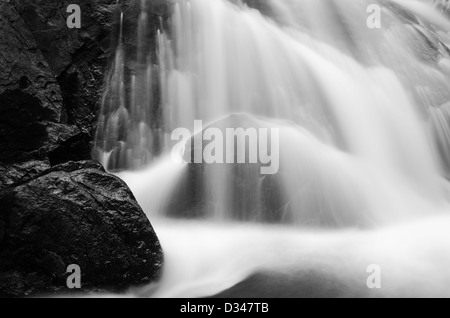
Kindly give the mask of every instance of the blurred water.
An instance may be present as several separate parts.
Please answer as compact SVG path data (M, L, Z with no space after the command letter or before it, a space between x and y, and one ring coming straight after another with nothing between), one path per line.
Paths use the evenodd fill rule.
M95 152L108 168L131 170L119 174L129 185L159 233L167 256L165 272L160 287L152 286L138 294L160 296L203 296L219 293L258 271L274 271L299 277L317 266L344 284L342 294L347 296L346 289L367 296L447 294L445 287L450 277L443 269L449 260L442 254L449 246L444 227L448 225L449 197L449 123L448 104L450 97L449 21L427 1L283 0L246 1L206 0L175 0L169 21L162 21L153 35L158 49L147 46L150 29L149 2L143 0L137 24L135 54L127 56L121 33L114 64L107 81ZM280 129L280 173L265 178L253 166L176 164L170 160L171 130L181 127L192 129L194 120L202 120L213 127L276 127ZM386 270L387 286L381 293L369 294L365 286L365 268L374 262ZM369 30L366 23L368 5L375 3L382 8L382 28ZM173 216L206 221L174 221ZM413 294L410 287L419 283L422 289ZM256 223L277 223L271 226Z

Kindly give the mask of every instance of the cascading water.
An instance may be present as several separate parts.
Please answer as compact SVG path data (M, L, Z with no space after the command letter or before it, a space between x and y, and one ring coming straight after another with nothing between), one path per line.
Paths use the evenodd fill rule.
M450 87L450 22L427 1L381 0L272 0L250 1L214 0L172 0L170 18L162 14L155 20L154 1L142 0L139 13L133 21L136 26L136 41L125 42L123 15L115 58L107 79L95 150L96 155L111 171L128 170L118 173L129 185L155 226L165 250L166 264L161 284L137 291L140 296L204 296L218 294L241 282L242 286L229 291L231 296L255 292L275 281L282 285L277 289L266 288L267 295L297 296L320 295L448 295L450 276L444 267L450 264L448 236L450 185L446 179L450 172ZM185 127L192 131L192 141L203 136L204 130L193 127L196 119L223 132L226 128L276 128L280 129L279 172L273 175L260 175L259 164L177 164L170 155L174 142L170 140L173 129ZM366 267L378 263L384 271L385 289L371 293L366 286ZM382 28L372 30L366 25L368 5L375 3L382 8ZM186 139L185 157L196 151ZM411 284L420 284L421 290L411 289Z

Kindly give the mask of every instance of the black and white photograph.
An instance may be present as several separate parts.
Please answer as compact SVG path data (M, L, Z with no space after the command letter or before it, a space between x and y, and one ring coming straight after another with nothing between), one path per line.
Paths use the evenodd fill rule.
M165 314L207 316L242 313L281 315L276 299L347 298L450 298L450 2L446 0L0 0L0 298L147 298L158 307L158 299L176 300L164 304Z

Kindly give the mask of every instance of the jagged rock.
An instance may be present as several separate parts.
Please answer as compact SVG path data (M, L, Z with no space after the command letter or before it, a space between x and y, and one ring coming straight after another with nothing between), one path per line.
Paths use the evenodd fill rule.
M23 180L27 180L37 176L50 168L49 162L41 161L33 160L35 161L28 161L20 163L20 162L5 166L6 165L0 165L0 191L7 187L15 183Z
M63 1L55 0L46 1L44 6L40 1L30 0L11 0L25 23L31 31L37 46L48 63L58 81L62 94L64 110L63 123L78 126L80 136L74 138L75 144L81 147L81 153L87 148L91 148L97 124L97 116L100 106L105 70L110 56L114 53L118 38L111 38L110 34L119 34L120 22L119 13L124 11L125 19L123 29L130 42L125 45L128 49L132 47L136 29L134 24L141 9L139 1L95 0L83 0L77 2L81 9L81 29L69 29L66 24L66 20L69 15L67 8L74 1L67 0ZM150 11L164 12L166 1L156 0L148 2ZM155 52L156 41L154 37L147 42L153 47L151 51ZM154 24L159 26L159 20L155 14ZM90 158L89 154L82 159ZM75 160L80 158L71 158Z
M68 265L75 264L81 267L82 291L119 291L131 286L148 283L158 277L162 260L161 248L152 227L127 186L119 179L106 173L100 165L94 162L72 162L54 167L35 177L0 191L0 296L15 296L34 295L44 293L69 293L66 283L67 275L66 270Z
M74 138L75 145L79 145L84 156L80 159L89 159L90 153L86 154L85 149L90 147L94 135L103 82L104 72L107 63L109 44L109 35L111 31L113 18L118 3L114 0L107 0L97 1L89 0L79 1L82 22L81 29L68 29L66 20L70 13L67 13L67 7L74 2L53 0L46 1L44 6L40 1L26 0L14 0L12 2L25 23L31 31L37 46L50 66L62 92L64 111L62 122L69 125L74 125L78 127L80 136ZM65 147L74 147L66 144ZM71 158L76 160L81 158Z
M54 150L62 143L79 133L77 126L61 123L64 116L63 100L59 84L51 69L39 50L32 34L10 1L0 0L0 51L0 105L0 169L3 173L1 180L3 185L12 183L33 172L35 161L46 161L48 152ZM26 161L32 161L28 165ZM25 171L28 167L31 171Z
M82 11L82 29L69 29L66 24L66 19L69 14L66 10L71 1L46 1L45 5L40 1L27 0L21 1L13 1L0 0L0 53L0 131L0 168L11 182L13 177L17 175L14 164L19 162L22 168L30 167L25 161L45 161L53 165L73 160L90 160L93 136L95 132L104 75L110 47L109 35L113 26L113 21L119 21L114 15L119 13L116 9L118 5L115 0L94 1L90 0L79 1Z
M59 123L61 115L62 107L62 96L56 79L47 63L38 49L36 42L28 28L22 20L18 13L9 1L0 0L0 28L2 31L0 34L0 67L0 96L9 91L19 90L23 93L37 99L41 103L41 107L46 111L45 118ZM2 109L4 105L2 100Z

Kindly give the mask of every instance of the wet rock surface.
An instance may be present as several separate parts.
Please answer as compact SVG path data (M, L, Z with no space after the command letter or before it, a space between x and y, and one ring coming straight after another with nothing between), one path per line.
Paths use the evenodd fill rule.
M122 291L129 287L150 282L158 277L162 259L161 247L150 223L125 184L117 178L106 173L100 165L89 161L94 138L104 78L112 45L111 31L116 28L122 2L113 0L48 1L32 0L0 0L0 123L0 296L23 296L70 292L66 286L67 265L76 264L81 267L82 291ZM66 22L68 5L74 3L81 7L81 29L68 29Z
M0 53L0 168L8 174L14 163L34 160L47 161L54 165L71 160L83 160L90 159L93 138L95 133L98 109L101 98L104 73L108 61L111 29L118 10L116 1L80 1L82 25L81 29L69 29L66 24L66 20L69 15L66 11L70 1L12 1L0 0Z
M100 165L94 162L71 162L54 167L35 177L0 191L0 296L26 296L53 293L70 293L66 281L70 273L66 273L67 266L74 264L80 266L82 289L75 292L108 291L121 291L131 286L149 283L158 277L163 257L159 243L153 228L126 185L119 179L106 173Z

